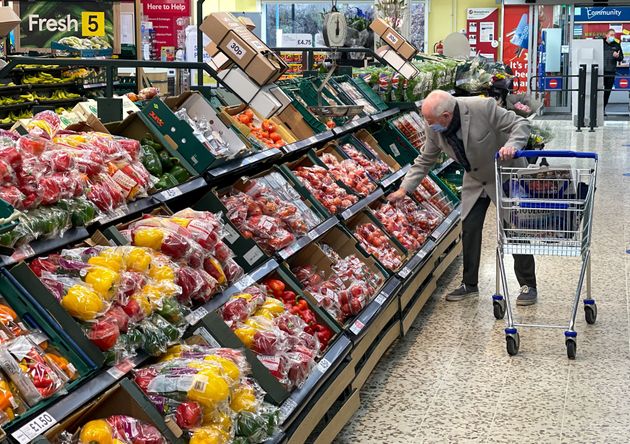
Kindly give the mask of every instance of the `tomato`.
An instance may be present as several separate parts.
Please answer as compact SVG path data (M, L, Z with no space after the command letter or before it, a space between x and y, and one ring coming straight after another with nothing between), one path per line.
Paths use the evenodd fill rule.
M265 285L267 289L271 291L275 297L280 298L281 298L286 286L285 283L280 280L276 279L269 279L265 281Z
M249 108L244 111L243 110L243 115L244 114L252 118L252 120L254 116L254 112L250 109Z
M276 132L271 132L269 135L269 137L272 141L277 142L281 140L283 138Z
M335 128L336 126L335 122L331 120L329 120L326 122L326 126L330 129Z
M246 125L247 125L251 124L252 120L252 117L245 114L239 114L238 118L240 122Z
M263 130L268 132L271 133L276 131L276 126L274 123L267 119L266 119L262 122L262 126Z

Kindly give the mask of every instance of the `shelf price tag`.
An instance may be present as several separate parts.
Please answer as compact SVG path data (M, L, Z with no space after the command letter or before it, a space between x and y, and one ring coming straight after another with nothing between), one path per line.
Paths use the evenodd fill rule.
M187 317L186 315L186 320L190 325L194 325L196 324L209 313L208 312L204 307L199 307L188 315Z
M166 200L172 199L179 196L183 194L180 188L178 187L174 187L169 189L168 189L161 192L160 195L161 199Z
M19 262L26 258L32 257L35 253L34 249L33 248L30 244L25 244L20 247L14 251L10 258L16 262Z
M38 436L42 435L46 431L56 424L57 422L52 415L45 411L11 434L13 435L11 436L21 444L25 444L28 443Z
M283 423L293 411L297 406L297 402L293 399L289 398L284 401L284 402L280 408L280 422Z
M327 359L324 358L317 364L317 368L319 372L324 373L327 371L331 364Z
M384 292L382 292L375 298L375 302L379 305L382 305L389 296L390 295Z
M83 37L91 37L95 36L100 37L105 37L105 12L82 11L81 14L81 21L82 25L81 30Z
M357 334L364 328L365 324L359 320L357 319L349 329L352 333Z

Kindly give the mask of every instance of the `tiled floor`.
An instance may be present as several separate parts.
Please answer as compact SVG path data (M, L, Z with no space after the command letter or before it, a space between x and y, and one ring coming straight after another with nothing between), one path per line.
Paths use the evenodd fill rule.
M483 265L480 274L481 298L457 303L446 303L443 296L458 284L461 277L461 260L456 261L441 280L442 285L426 305L407 337L397 342L383 358L361 393L362 406L338 437L336 443L626 443L630 441L630 347L628 286L630 251L630 178L623 173L630 173L630 122L609 122L594 133L576 133L567 121L549 122L557 136L546 149L596 150L601 155L594 225L593 256L593 288L599 311L597 324L588 327L579 311L577 360L567 360L562 330L522 330L520 355L510 358L506 353L502 322L494 320L490 296L493 292L495 271L493 250L496 243L494 213L489 212L485 229ZM540 297L537 306L517 308L517 318L544 323L569 320L569 303L577 282L579 262L575 259L543 258L537 261ZM512 291L518 290L509 262L508 267Z

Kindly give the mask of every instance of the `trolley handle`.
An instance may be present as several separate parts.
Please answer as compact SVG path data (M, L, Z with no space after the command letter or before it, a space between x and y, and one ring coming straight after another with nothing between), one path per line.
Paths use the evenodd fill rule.
M583 158L587 158L591 159L598 160L598 153L588 152L565 151L559 150L519 150L515 152L514 158L531 157L542 157ZM495 157L498 159L500 154L497 152Z

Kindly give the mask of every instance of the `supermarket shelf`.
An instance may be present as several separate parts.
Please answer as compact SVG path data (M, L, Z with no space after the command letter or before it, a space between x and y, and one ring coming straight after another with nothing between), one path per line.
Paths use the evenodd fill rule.
M461 204L459 204L439 226L435 229L431 235L431 238L437 243L450 231L455 224L459 221L461 212Z
M72 244L76 243L89 237L88 231L83 227L76 227L70 229L63 234L65 235L52 239L45 239L32 241L32 242L16 249L11 256L0 256L0 266L8 266L33 257L48 253L66 246Z
M53 424L61 422L77 411L83 406L100 395L115 384L131 371L141 365L149 358L147 355L141 354L129 360L96 374L92 379L80 386L69 394L47 408L46 411L54 420ZM24 429L31 429L31 422L37 421L39 414L34 419L26 418L26 420L31 419L29 422L20 421L16 422L15 426L4 431L18 442L30 442L19 439L22 437L29 436Z
M78 83L78 86L84 89L92 89L105 88L108 84L104 82L100 82L98 83L87 83L89 84ZM113 82L113 87L120 86L121 82Z
M391 109L375 114L371 116L370 117L373 122L379 122L386 119L391 117L401 112L402 111L398 108L391 108Z
M372 322L388 305L397 298L398 292L402 286L402 282L397 277L393 276L388 279L374 299L360 312L347 330L352 339L353 343L357 343L369 329Z
M24 102L16 104L8 105L0 105L0 110L3 111L9 111L18 109L27 108L37 104L37 102L33 101L29 101L31 102Z
M372 122L371 116L365 116L360 118L353 120L347 123L342 126L334 128L333 131L336 136L340 136L355 130L359 127L361 127L368 123Z
M278 252L279 259L285 260L298 252L315 240L327 232L339 223L339 220L333 216L314 228L291 245Z
M280 419L282 426L286 429L298 417L300 413L309 401L315 395L317 391L326 381L331 374L340 366L351 351L352 343L345 335L341 334L328 349L318 364L314 367L306 380L300 388L294 390L289 397L283 403L280 408Z
M373 192L350 207L341 213L341 217L344 221L348 219L384 195L384 191L382 189L378 189Z
M28 85L16 85L12 86L0 86L0 95L8 93L17 92L21 91L22 90L26 87L28 87Z
M179 185L162 191L153 195L154 199L161 203L165 203L167 201L188 193L198 190L207 186L207 183L203 177L198 177Z
M78 86L78 83L75 81L71 81L73 82L53 83L31 84L27 84L24 86L28 86L32 89L35 89L62 88L73 86Z
M451 165L453 164L454 160L451 158L448 159L437 167L432 170L432 172L436 175L440 174L442 172Z
M423 246L404 266L398 273L398 275L401 279L406 280L411 276L415 275L424 264L428 256L430 255L436 244L433 240L428 240Z
M38 100L38 104L43 105L54 105L61 104L78 102L88 100L84 97L77 97L79 98L74 98L55 100Z
M259 165L264 162L276 157L280 157L282 153L279 149L273 148L250 155L240 159L236 159L226 163L223 165L213 169L209 170L207 174L209 175L211 179L217 179L227 175L249 169Z
M386 189L400 179L410 170L411 166L412 165L406 165L400 169L396 172L387 177L383 180L381 182L381 186Z
M337 136L332 130L328 130L321 133L315 135L303 140L295 142L291 144L284 146L282 149L284 153L293 153L299 151L304 151L308 149L317 144L323 143L333 139Z

